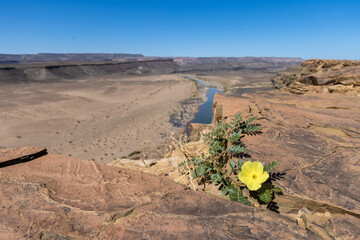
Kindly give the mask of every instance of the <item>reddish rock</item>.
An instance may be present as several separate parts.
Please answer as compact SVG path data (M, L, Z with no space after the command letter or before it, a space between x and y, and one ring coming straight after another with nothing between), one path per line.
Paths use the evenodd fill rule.
M294 221L275 213L216 198L203 193L190 190L184 186L168 180L166 178L139 172L58 155L47 155L27 162L0 168L0 229L1 239L317 239L316 235L297 226Z
M290 68L280 73L275 77L272 80L274 88L280 89L294 93L301 94L309 92L317 92L344 93L357 96L360 96L360 61L336 60L311 59L301 63L301 68Z
M360 235L360 187L358 183L360 176L360 99L356 97L345 96L337 94L297 95L272 91L267 92L248 94L240 98L227 97L217 93L214 99L214 115L222 115L218 120L223 120L227 115L229 120L238 112L242 112L244 117L251 116L258 116L263 131L261 135L244 137L244 141L253 159L269 163L280 159L281 163L277 170L287 174L275 183L283 189L284 195L277 198L280 213L288 216L297 215L302 208L308 209L311 215L318 216L328 213L332 216L328 222L324 221L323 225L314 223L310 225L312 217L308 217L308 225L302 224L322 237L328 236L340 239L354 239ZM316 228L321 225L321 230ZM213 124L217 124L215 118Z
M315 59L311 59L313 60L308 60L302 63L301 66L302 67L299 82L312 85L332 85L336 84L349 85L360 85L360 61L338 60L331 60Z

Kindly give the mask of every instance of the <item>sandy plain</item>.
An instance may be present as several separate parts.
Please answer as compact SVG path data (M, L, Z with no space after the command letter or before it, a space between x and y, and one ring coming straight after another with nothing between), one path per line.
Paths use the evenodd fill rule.
M94 78L66 81L20 83L14 84L0 83L0 147L5 148L11 147L34 146L46 147L51 152L105 163L121 157L126 157L132 152L141 150L140 144L147 140L153 141L158 146L164 145L169 134L173 131L182 131L170 122L170 117L175 118L184 115L176 121L188 121L192 116L188 113L185 117L183 112L186 107L183 103L197 95L196 85L192 81L184 79L182 75L155 75L151 76L139 76L115 78Z

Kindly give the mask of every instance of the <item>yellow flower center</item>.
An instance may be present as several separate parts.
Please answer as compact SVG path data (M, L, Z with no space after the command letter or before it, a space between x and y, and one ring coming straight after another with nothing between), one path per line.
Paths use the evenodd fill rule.
M256 174L255 176L254 174L252 177L253 180L256 180L257 178Z

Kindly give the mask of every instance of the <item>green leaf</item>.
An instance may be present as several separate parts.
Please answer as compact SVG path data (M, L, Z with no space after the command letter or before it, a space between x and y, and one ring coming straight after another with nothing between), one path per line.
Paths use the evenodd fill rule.
M238 162L238 169L240 170L242 165L242 161L239 157Z
M207 165L203 164L204 165L201 165L195 169L196 171L196 175L200 177L202 177L207 173L211 171L211 167L210 169Z
M211 175L211 182L214 182L216 186L217 185L220 184L222 181L222 177L219 173L215 173Z
M265 191L258 195L261 201L263 201L265 203L269 203L272 199L272 192L268 189L265 190Z
M233 120L242 121L241 113L236 113L238 114L235 114L234 118L235 116L235 119Z
M198 157L197 157L192 160L196 162L194 162L195 165L199 165L203 163L204 161L204 160Z
M234 146L229 146L227 150L229 152L233 154L240 154L246 152L247 150L244 146L240 145L232 145Z
M281 193L282 191L282 189L278 187L275 187L275 185L272 189L273 192L277 193Z
M229 196L231 201L239 202L250 206L251 204L251 203L244 195L243 197L242 191L234 187L229 187ZM231 186L233 186L232 184Z
M238 135L230 135L232 136L228 136L230 137L228 138L231 143L233 143L237 142L240 138L240 136Z
M260 131L261 129L260 127L253 124L249 124L251 125L246 125L246 128L244 130L245 133L251 133L249 134L255 133Z
M275 162L273 160L273 162L268 164L264 166L264 171L268 172L275 168L276 167L280 164L280 160L279 160Z
M234 171L236 167L234 163L235 162L229 161L229 163L233 171Z
M250 125L249 124L257 119L256 115L255 117L253 117L249 118L246 122L246 125Z
M228 193L228 189L225 187L223 187L221 195L227 195Z

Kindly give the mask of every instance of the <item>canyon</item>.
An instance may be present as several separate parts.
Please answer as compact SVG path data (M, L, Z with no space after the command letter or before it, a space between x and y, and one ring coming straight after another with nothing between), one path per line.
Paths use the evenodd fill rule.
M0 233L8 239L40 238L45 239L96 239L100 238L129 239L139 238L200 239L278 238L283 239L356 239L360 234L360 189L356 183L359 176L360 136L359 64L355 61L325 60L314 59L299 63L296 59L292 62L264 64L263 58L253 63L233 62L219 63L218 57L199 66L196 60L192 66L184 58L181 66L175 59L135 61L124 63L133 66L120 73L98 76L94 75L68 79L62 75L57 79L21 79L12 83L4 73L1 88L2 138L0 142L0 200ZM251 207L228 201L214 186L193 186L189 177L179 172L176 165L186 159L180 150L174 149L160 153L130 154L136 150L142 151L137 145L125 145L122 138L138 143L150 138L160 150L169 143L164 140L173 135L168 130L181 132L203 101L202 88L189 78L199 80L207 86L221 89L225 93L215 93L211 124L190 123L192 134L199 136L212 129L221 121L229 121L239 111L245 117L257 117L263 134L244 137L244 143L252 159L267 163L280 160L279 173L283 176L274 182L283 192L275 198L276 212L256 203ZM185 145L194 152L205 146L200 137ZM177 130L169 120L171 113L183 120ZM100 138L105 139L95 151L89 149ZM122 145L126 151L106 152ZM145 72L135 72L142 65ZM73 140L71 148L65 142ZM158 64L159 69L150 69ZM159 138L166 142L156 142Z

